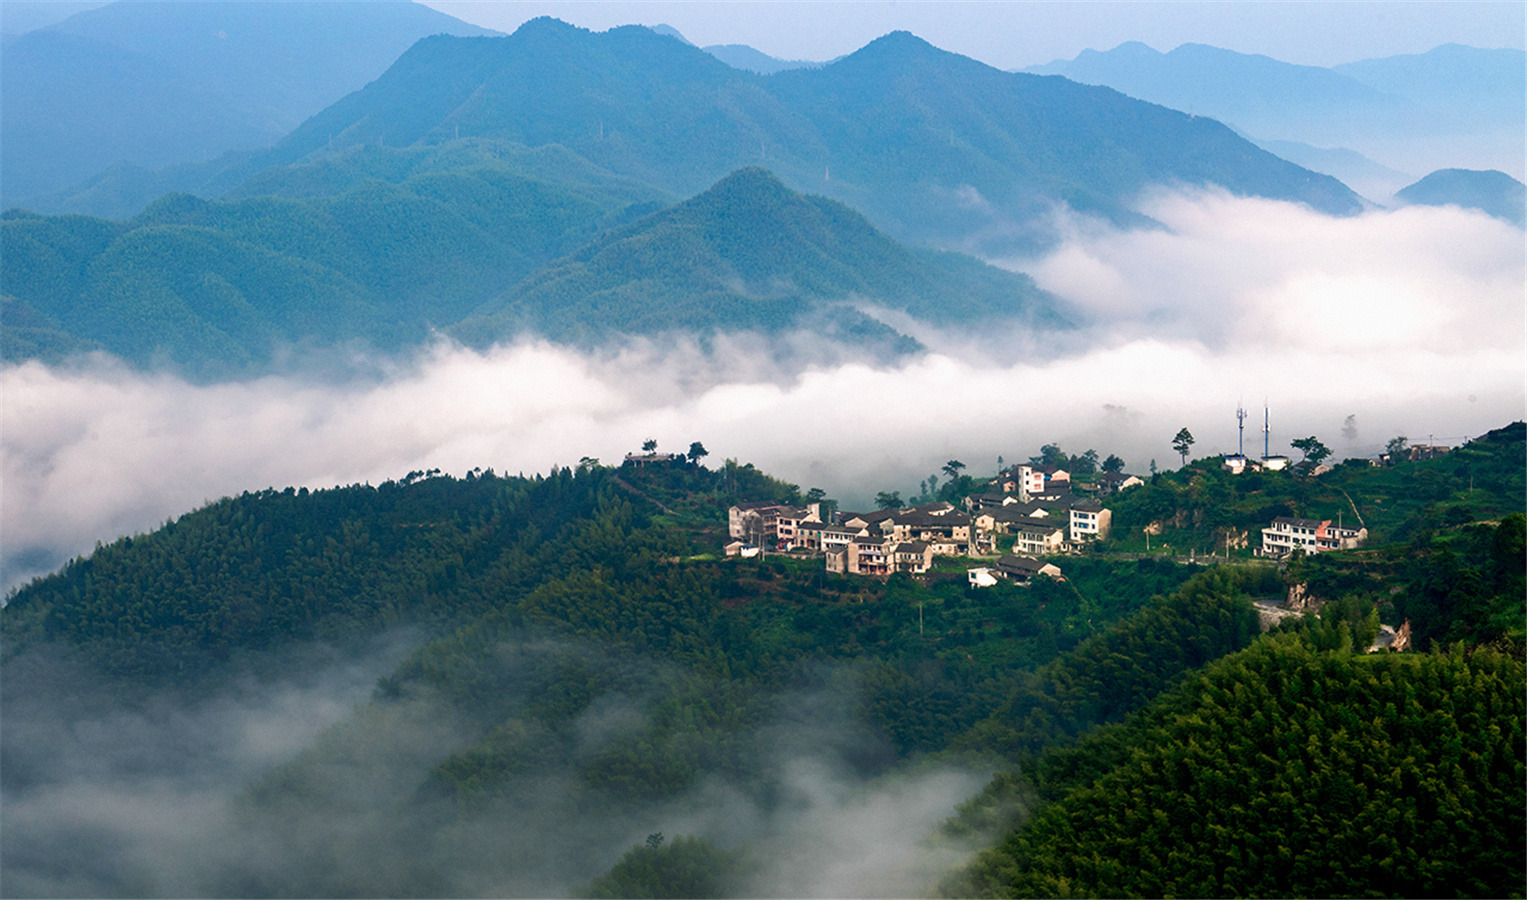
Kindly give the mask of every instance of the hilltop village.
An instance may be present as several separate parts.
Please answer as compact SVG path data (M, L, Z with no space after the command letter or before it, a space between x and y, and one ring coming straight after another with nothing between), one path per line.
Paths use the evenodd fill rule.
M951 567L967 560L966 574L971 586L984 588L1004 579L1024 584L1038 574L1065 579L1056 557L1093 551L1114 530L1114 507L1147 482L1147 478L1122 472L1122 462L1111 456L1099 472L1088 458L1079 477L1062 465L1043 464L1038 458L1002 469L994 478L979 483L964 477L969 492L935 491L936 481L930 477L924 502L904 507L897 493L881 494L874 512L836 511L817 494L803 502L761 501L737 503L729 508L727 555L741 558L781 552L798 558L820 557L827 572L874 577L928 573L941 558ZM1257 557L1283 561L1295 553L1312 554L1362 547L1370 536L1356 501L1345 495L1342 508L1329 517L1305 514L1273 504L1266 509L1295 513L1269 515L1257 525L1223 526L1221 550L1228 556L1232 548ZM1261 485L1264 476L1312 483L1334 469L1323 463L1330 451L1310 437L1293 443L1306 454L1300 463L1270 452L1254 458L1240 452L1184 464L1184 473L1233 479L1244 486ZM1379 458L1346 460L1341 467L1379 468L1446 457L1453 449L1442 445L1410 445L1398 437ZM1170 526L1170 517L1137 528L1149 553L1151 538ZM964 465L952 460L945 470L953 484ZM1185 429L1179 435L1179 451L1185 455L1193 437ZM653 455L628 458L628 462L663 462ZM1219 510L1221 519L1234 518L1229 510ZM943 492L948 499L930 499ZM1046 446L1048 456L1059 449ZM1193 516L1205 519L1201 508Z
M745 502L729 507L727 556L749 556L770 552L821 556L829 573L884 577L894 573L923 574L933 568L936 557L963 558L990 562L966 570L971 586L990 586L1002 578L1024 583L1039 573L1063 579L1061 568L1040 558L1080 552L1111 533L1113 515L1106 500L1145 483L1141 477L1114 471L1102 473L1085 485L1073 485L1071 472L1054 465L1018 464L1000 472L984 492L964 497L964 509L944 500L907 507L891 504L872 512L841 512L826 516L820 501L797 506L774 501ZM1257 554L1280 559L1297 549L1309 553L1360 546L1367 538L1367 529L1324 520L1278 516L1263 531ZM1283 466L1285 457L1250 460L1240 455L1224 457L1224 469L1235 474Z
M749 556L766 551L822 555L827 572L884 577L897 572L920 574L932 569L935 557L994 558L995 563L968 571L973 585L991 585L998 577L1024 581L1041 572L1060 578L1060 569L1037 559L1072 550L1109 534L1111 513L1097 498L1072 493L1070 472L1055 466L1019 464L1001 473L987 492L966 497L964 510L944 500L904 508L894 505L871 512L843 512L824 518L820 502L798 507L770 501L739 504L729 508L727 554ZM1111 493L1143 483L1138 477L1107 473L1095 483L1101 493Z

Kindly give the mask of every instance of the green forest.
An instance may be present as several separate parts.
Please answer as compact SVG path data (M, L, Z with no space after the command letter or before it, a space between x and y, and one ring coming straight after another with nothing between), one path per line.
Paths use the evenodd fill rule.
M536 477L418 472L375 486L262 491L216 501L145 534L113 542L14 592L1 612L6 709L14 711L64 649L94 684L83 703L146 711L167 696L208 699L250 668L271 674L284 649L314 641L342 648L400 628L415 637L364 702L296 754L238 790L237 831L280 848L280 869L228 864L194 882L194 893L411 896L502 894L656 897L768 895L785 851L720 814L737 803L765 821L788 820L800 760L814 760L870 792L952 766L990 779L925 839L958 852L919 892L963 896L1520 896L1524 893L1523 512L1411 532L1408 542L1274 565L1244 560L1205 566L1095 554L1061 559L1066 579L971 589L960 570L881 580L827 574L818 560L721 558L727 505L749 499L801 500L801 489L732 460L708 469L695 457L646 466L583 464ZM1294 582L1332 600L1321 610L1263 635L1251 600L1283 596ZM7 741L7 791L37 790L44 778L20 744ZM1366 653L1381 619L1411 621L1415 651ZM29 857L26 842L10 841L11 866ZM129 889L120 872L102 879L109 892Z

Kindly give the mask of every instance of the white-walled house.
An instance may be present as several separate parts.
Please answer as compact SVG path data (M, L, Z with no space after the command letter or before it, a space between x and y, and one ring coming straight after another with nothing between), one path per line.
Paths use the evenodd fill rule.
M1366 541L1368 534L1366 528L1349 528L1332 524L1331 520L1319 520L1285 517L1274 518L1271 527L1262 530L1262 546L1260 551L1263 556L1278 557L1284 556L1296 549L1309 553L1315 553L1341 549L1349 549L1359 546Z
M776 545L788 548L796 545L798 528L805 522L820 522L820 504L812 504L805 508L797 508L774 501L758 501L730 506L728 513L728 533L730 538L766 547Z
M1013 529L1014 539L1013 552L1036 556L1049 555L1060 553L1064 547L1066 528L1061 524L1050 525L1032 524L1021 524Z
M1111 528L1111 511L1103 507L1101 503L1091 500L1081 500L1072 505L1069 520L1070 540L1074 543L1079 543L1106 538Z

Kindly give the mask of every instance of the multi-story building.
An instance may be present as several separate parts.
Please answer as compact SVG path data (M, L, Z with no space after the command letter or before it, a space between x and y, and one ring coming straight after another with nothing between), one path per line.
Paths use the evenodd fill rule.
M1071 506L1069 521L1070 540L1075 544L1107 537L1111 526L1111 512L1095 500L1079 500Z
M1058 523L1053 525L1039 524L1024 524L1016 526L1013 530L1014 537L1013 550L1015 554L1024 554L1034 556L1040 556L1060 553L1064 547L1066 530L1064 525Z
M751 545L766 547L780 546L787 549L795 545L799 528L805 522L820 522L819 505L814 503L803 509L772 501L760 501L734 505L728 509L729 537Z
M1317 553L1332 550L1355 548L1365 542L1368 535L1366 528L1349 528L1334 524L1329 520L1319 520L1285 517L1274 518L1271 527L1262 530L1261 555L1280 558L1297 549L1309 553Z

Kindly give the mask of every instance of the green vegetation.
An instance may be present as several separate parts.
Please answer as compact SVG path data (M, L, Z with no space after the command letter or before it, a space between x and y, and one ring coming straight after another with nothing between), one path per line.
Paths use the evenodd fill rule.
M1033 770L1034 792L1055 799L944 887L950 896L1523 896L1524 823L1523 667L1521 660L1489 651L1362 655L1347 645L1321 650L1305 635L1281 635L1219 661L1121 727L1102 730L1070 748L1052 752Z
M1262 563L1204 567L1091 555L1065 560L1066 580L970 589L959 570L878 580L828 575L816 559L717 560L728 504L753 499L803 500L800 489L732 460L711 471L687 456L614 468L592 461L533 478L415 472L397 482L320 491L268 491L215 502L143 536L117 541L14 593L2 611L7 696L27 690L28 660L66 646L108 677L95 695L131 706L155 688L212 686L250 659L315 638L342 643L406 623L421 637L355 714L245 791L239 810L250 826L286 821L291 804L326 795L337 772L365 769L366 748L399 740L400 729L433 740L385 791L392 838L412 847L450 847L523 814L581 855L563 865L588 896L719 896L754 890L749 845L701 831L665 844L659 835L615 860L610 846L671 825L662 811L718 787L765 810L781 802L783 759L806 750L868 782L932 762L975 764L1002 772L948 826L967 840L1006 835L944 885L955 895L1339 895L1522 894L1523 760L1522 602L1525 516L1416 534L1409 544L1296 560L1284 570ZM420 852L367 877L366 890L381 894L445 890L436 854ZM1322 612L1260 637L1251 598L1280 595L1295 582L1327 602ZM243 893L323 893L333 887L309 865L269 882L231 882ZM1364 655L1382 617L1410 620L1420 653ZM542 834L503 835L490 871L532 866ZM1471 458L1476 478L1505 477L1491 445Z
M456 330L471 342L484 344L506 337L527 323L556 339L586 339L681 329L707 334L717 331L778 331L821 320L820 334L879 342L892 352L914 349L916 345L846 304L869 301L939 324L976 323L1001 318L1027 319L1037 326L1060 327L1055 301L1024 276L1002 272L965 257L907 250L880 233L859 215L834 201L793 193L763 168L748 168L732 173L709 190L688 201L608 233L562 261L535 274Z
M908 250L838 203L792 193L763 169L743 169L692 200L658 213L631 201L654 193L622 185L568 188L527 177L494 162L440 171L441 159L357 151L313 168L269 185L296 195L213 202L182 194L165 196L130 223L8 212L0 223L8 263L0 287L19 326L7 329L7 345L20 357L39 352L52 359L97 345L141 365L166 360L211 375L267 365L284 350L325 348L356 341L385 351L415 346L439 327L482 347L529 330L560 340L593 342L630 334L750 331L772 333L803 327L880 357L913 352L919 345L852 306L869 301L932 322L963 327L999 319L1064 328L1057 302L1027 279L954 254ZM559 262L550 262L604 228L605 234ZM402 180L394 184L356 177L374 170Z
M641 846L634 847L607 873L594 881L581 896L592 898L708 898L736 896L737 886L734 882L735 859L703 838L680 836L665 845L662 834L655 833Z
M1473 521L1490 520L1522 510L1527 492L1524 461L1527 457L1527 425L1519 423L1495 430L1439 458L1384 467L1370 466L1366 460L1348 461L1312 478L1290 470L1230 474L1217 458L1198 459L1178 470L1160 473L1108 500L1113 516L1113 533L1103 548L1137 551L1145 549L1144 527L1154 526L1153 550L1169 546L1176 552L1223 553L1227 539L1247 541L1247 548L1260 546L1260 531L1278 516L1333 520L1369 529L1369 545L1406 542Z
M6 337L11 360L37 352L52 360L79 348L100 346L138 365L169 361L199 374L221 374L266 365L280 352L306 348L320 349L358 341L384 351L416 346L436 327L458 322L479 303L590 237L625 205L655 196L649 191L627 187L567 188L521 175L504 164L481 162L470 168L430 169L429 162L405 157L397 184L353 179L342 191L298 198L258 197L217 203L178 193L165 196L127 224L75 216L43 217L12 210L0 220L0 237L7 261L0 290L27 317L21 334Z

